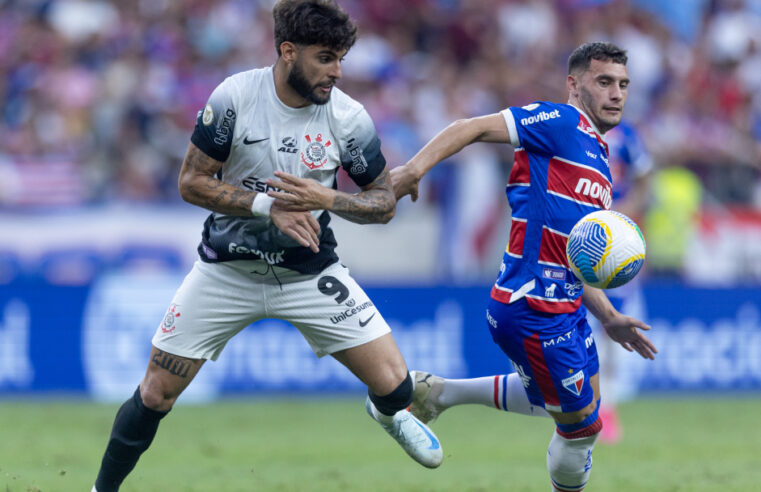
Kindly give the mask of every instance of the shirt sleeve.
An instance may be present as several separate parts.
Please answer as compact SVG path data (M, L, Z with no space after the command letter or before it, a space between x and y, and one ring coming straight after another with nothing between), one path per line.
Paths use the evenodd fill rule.
M563 140L562 136L568 129L571 123L578 124L578 117L572 122L573 116L564 105L544 102L536 102L522 107L509 107L501 112L506 122L512 146L519 148L523 148L530 152L546 154L554 154L554 150Z
M359 186L365 186L373 182L383 171L386 165L386 161L381 151L381 143L372 120L366 110L362 108L357 114L348 121L349 130L346 135L346 139L341 152L341 164L353 181Z
M199 111L193 133L190 141L211 158L222 162L226 161L230 154L237 114L234 102L231 80L228 78L213 91L204 109Z

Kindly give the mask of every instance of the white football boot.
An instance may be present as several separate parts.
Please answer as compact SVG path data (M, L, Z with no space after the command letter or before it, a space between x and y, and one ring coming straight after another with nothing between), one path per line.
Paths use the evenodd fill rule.
M442 392L444 383L444 379L429 373L421 371L409 371L414 383L413 400L410 406L410 412L422 422L426 424L433 423L446 408L439 404L438 399Z
M380 414L368 396L365 405L367 413L385 429L415 461L428 468L437 468L443 460L443 451L438 439L428 426L421 422L405 409L398 412L392 417Z

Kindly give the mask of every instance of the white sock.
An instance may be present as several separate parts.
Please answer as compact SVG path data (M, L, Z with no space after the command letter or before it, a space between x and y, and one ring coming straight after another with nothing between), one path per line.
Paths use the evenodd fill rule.
M526 415L550 417L544 408L533 405L529 401L518 373L511 374L467 379L445 379L441 393L437 399L439 404L446 408L456 405L465 404L481 404L494 408Z
M513 373L506 377L506 384L504 386L505 399L504 397L505 406L504 410L531 416L550 417L549 413L541 406L533 405L529 400L519 374Z
M379 423L383 424L388 425L392 423L395 415L391 415L391 416L384 414L378 410L371 401L370 404L374 417Z
M566 439L555 431L549 445L547 453L547 466L553 486L553 491L570 492L581 491L586 484L591 473L592 463L592 453L595 441L599 433L591 436L575 439Z

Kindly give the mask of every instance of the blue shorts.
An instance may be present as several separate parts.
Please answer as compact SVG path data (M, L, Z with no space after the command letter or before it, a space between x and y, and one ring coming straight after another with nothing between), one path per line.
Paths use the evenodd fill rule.
M590 377L598 373L599 363L596 347L586 316L586 310L583 306L573 313L561 314L545 313L531 309L523 299L509 305L493 300L488 303L487 320L493 339L510 359L521 378L530 402L553 412L570 412L579 410L590 404L595 398L590 384Z

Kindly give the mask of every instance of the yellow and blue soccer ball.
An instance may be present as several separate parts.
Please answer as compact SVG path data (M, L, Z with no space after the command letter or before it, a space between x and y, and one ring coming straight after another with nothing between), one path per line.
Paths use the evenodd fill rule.
M588 214L578 221L571 231L566 246L566 253L569 265L574 274L587 285L604 289L618 287L628 282L636 276L644 264L646 248L644 237L636 223L624 214L614 211L602 210Z

